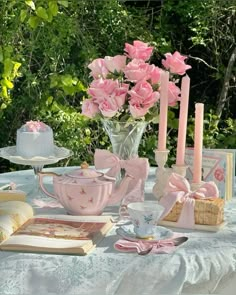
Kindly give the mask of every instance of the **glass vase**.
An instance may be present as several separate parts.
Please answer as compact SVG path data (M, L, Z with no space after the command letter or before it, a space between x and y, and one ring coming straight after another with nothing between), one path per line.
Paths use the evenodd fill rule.
M147 122L138 121L130 122L123 122L108 120L102 120L103 125L110 139L112 147L112 152L117 155L120 159L125 160L136 157L138 157L138 151L142 136L145 131L147 126ZM129 218L127 207L128 203L133 202L140 201L144 201L144 184L145 184L143 179L132 179L130 183L127 191L125 196L122 200L120 205L119 214L121 219L125 219ZM121 171L118 175L109 175L115 177L116 177L116 183L119 184L125 175L125 172L122 168Z
M140 121L128 122L123 122L108 120L102 120L103 125L108 135L111 142L112 148L113 153L119 156L119 158L124 160L132 158L138 155L138 151L142 136L145 131L147 126L147 122Z

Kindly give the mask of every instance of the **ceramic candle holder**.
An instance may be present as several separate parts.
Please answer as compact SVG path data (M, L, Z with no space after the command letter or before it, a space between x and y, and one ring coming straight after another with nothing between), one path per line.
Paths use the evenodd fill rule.
M198 183L193 183L192 181L191 185L191 191L195 191L205 183L202 181Z
M153 188L153 193L155 197L159 200L163 195L163 191L166 185L168 179L171 172L171 169L165 167L166 162L167 162L169 150L162 151L156 150L155 153L155 157L157 165L158 166L156 170L156 182Z
M184 177L186 176L187 166L185 165L180 165L182 166L178 165L172 165L172 167L173 171L171 172L174 172Z

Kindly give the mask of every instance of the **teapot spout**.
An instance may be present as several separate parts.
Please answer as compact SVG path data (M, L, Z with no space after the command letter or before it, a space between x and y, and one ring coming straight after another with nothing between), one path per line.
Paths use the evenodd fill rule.
M112 195L110 199L109 200L107 205L113 205L117 203L123 199L126 194L127 191L131 180L134 178L132 176L126 175L118 187L117 186L116 188L114 183L114 187L112 191Z

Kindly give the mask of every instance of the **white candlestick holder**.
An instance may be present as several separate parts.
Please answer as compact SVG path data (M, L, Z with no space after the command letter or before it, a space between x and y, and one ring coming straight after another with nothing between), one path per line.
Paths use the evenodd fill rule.
M165 188L172 169L168 168L165 167L166 163L168 158L169 150L162 151L156 150L155 153L155 158L158 168L157 166L156 173L156 182L153 188L153 193L155 197L159 200L163 196L163 192Z
M204 183L202 180L201 182L195 183L192 182L190 185L191 187L191 191L195 191L203 185Z
M184 177L186 177L186 173L187 169L188 166L184 165L178 165L174 164L173 166L172 164L172 171L173 169L172 173L173 172L180 175Z

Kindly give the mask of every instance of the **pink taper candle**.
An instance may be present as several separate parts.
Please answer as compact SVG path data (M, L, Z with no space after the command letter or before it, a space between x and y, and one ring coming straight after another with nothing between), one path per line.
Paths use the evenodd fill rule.
M160 106L159 125L158 146L158 150L161 151L167 150L166 149L167 127L168 107L168 96L169 72L165 71L162 71L161 76L160 102Z
M203 129L204 109L204 104L200 103L195 104L195 120L194 139L194 150L193 169L193 183L199 183L201 182L202 170L202 156L203 136Z
M181 87L181 93L180 112L179 116L178 135L177 146L176 165L179 166L184 166L185 164L185 160L184 162L185 156L186 135L187 125L188 112L189 102L189 95L190 83L190 79L188 76L184 76L182 80Z

